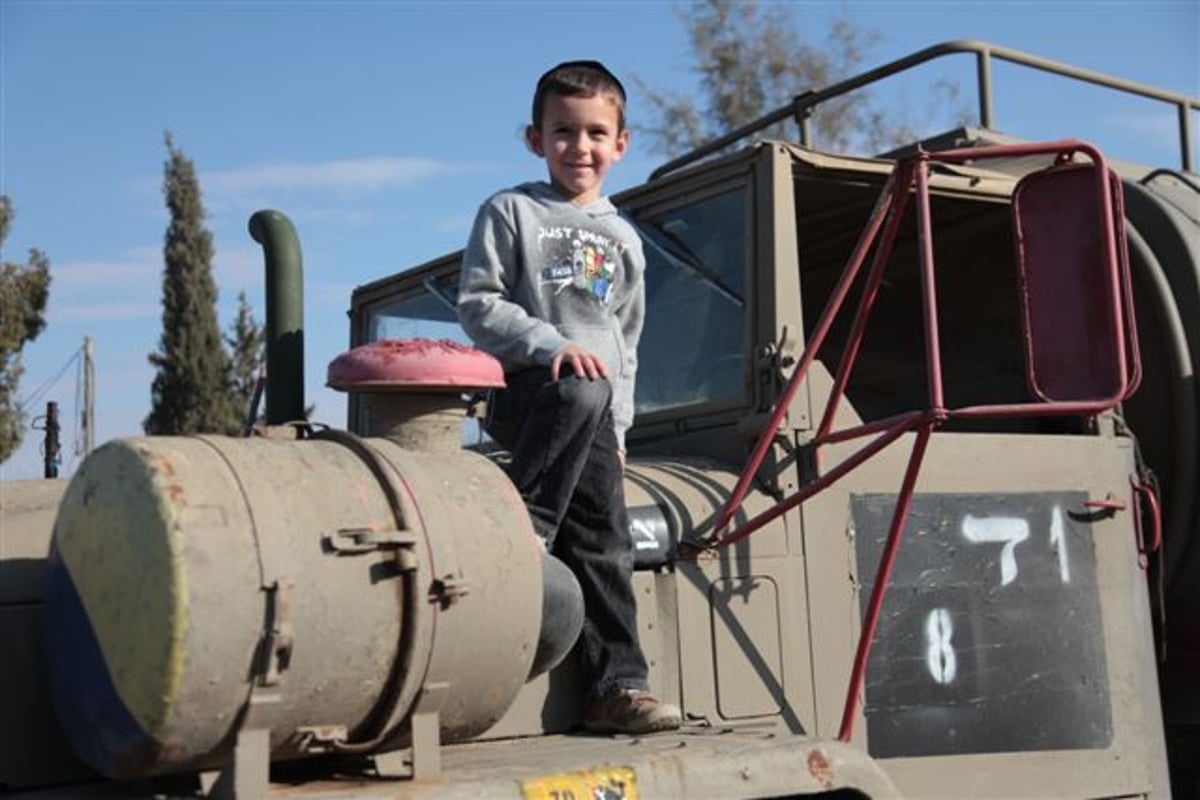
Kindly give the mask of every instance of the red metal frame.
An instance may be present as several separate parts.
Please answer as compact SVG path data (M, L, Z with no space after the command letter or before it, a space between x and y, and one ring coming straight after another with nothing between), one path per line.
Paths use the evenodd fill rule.
M1116 223L1120 202L1119 183L1096 148L1079 141L1068 140L1050 143L1011 145L933 153L922 151L897 163L820 317L766 427L755 446L728 501L718 515L707 543L720 548L736 543L840 479L906 433L916 433L859 638L845 702L839 740L849 741L871 646L926 448L933 431L949 417L980 418L1057 415L1092 415L1110 409L1132 394L1140 379L1141 369L1133 317L1132 294L1122 225ZM928 176L930 162L960 163L1005 157L1055 154L1057 164L1077 154L1086 155L1094 167L1103 249L1100 277L1108 278L1106 305L1113 336L1111 357L1120 381L1112 395L1092 399L971 406L947 410L944 401ZM927 408L833 432L833 419L856 360L910 195L915 195L921 279L928 401ZM870 268L820 425L811 444L815 447L875 434L874 439L781 502L726 534L726 528L741 505L772 444L792 400L826 338L881 229L883 236Z
M1162 543L1162 520L1161 507L1154 485L1140 478L1131 479L1134 502L1134 519L1139 565L1144 571L1149 565L1149 555L1159 550ZM1151 532L1151 540L1149 546L1146 545L1143 527L1141 497L1150 508Z

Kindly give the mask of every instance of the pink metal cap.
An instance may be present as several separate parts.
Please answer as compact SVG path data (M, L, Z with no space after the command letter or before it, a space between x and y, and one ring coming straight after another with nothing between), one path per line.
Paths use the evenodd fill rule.
M501 365L493 356L447 339L416 339L386 339L359 346L338 356L328 365L327 386L340 391L427 391L503 387L505 383Z

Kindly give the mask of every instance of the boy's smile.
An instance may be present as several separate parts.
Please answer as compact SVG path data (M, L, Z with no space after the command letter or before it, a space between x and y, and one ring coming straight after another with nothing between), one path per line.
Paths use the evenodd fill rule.
M550 94L546 98L540 126L527 128L527 139L534 152L546 159L552 184L567 198L578 205L586 205L600 198L603 180L612 164L620 159L628 146L629 134L628 129L621 129L619 111L613 100L601 92L591 96L565 96Z

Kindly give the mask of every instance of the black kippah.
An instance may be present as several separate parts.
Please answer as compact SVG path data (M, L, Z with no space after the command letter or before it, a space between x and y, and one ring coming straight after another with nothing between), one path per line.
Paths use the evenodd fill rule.
M612 82L620 96L623 103L626 99L626 94L623 85L617 77L599 61L593 60L573 60L560 63L545 72L539 79L537 84L539 88L557 71L570 68L586 68L599 72Z

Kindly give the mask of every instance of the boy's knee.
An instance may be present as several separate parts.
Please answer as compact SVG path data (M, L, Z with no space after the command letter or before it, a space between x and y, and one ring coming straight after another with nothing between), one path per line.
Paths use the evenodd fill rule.
M612 399L612 386L607 379L588 380L572 376L560 379L555 385L561 402L580 415L595 416L602 415L610 406Z

